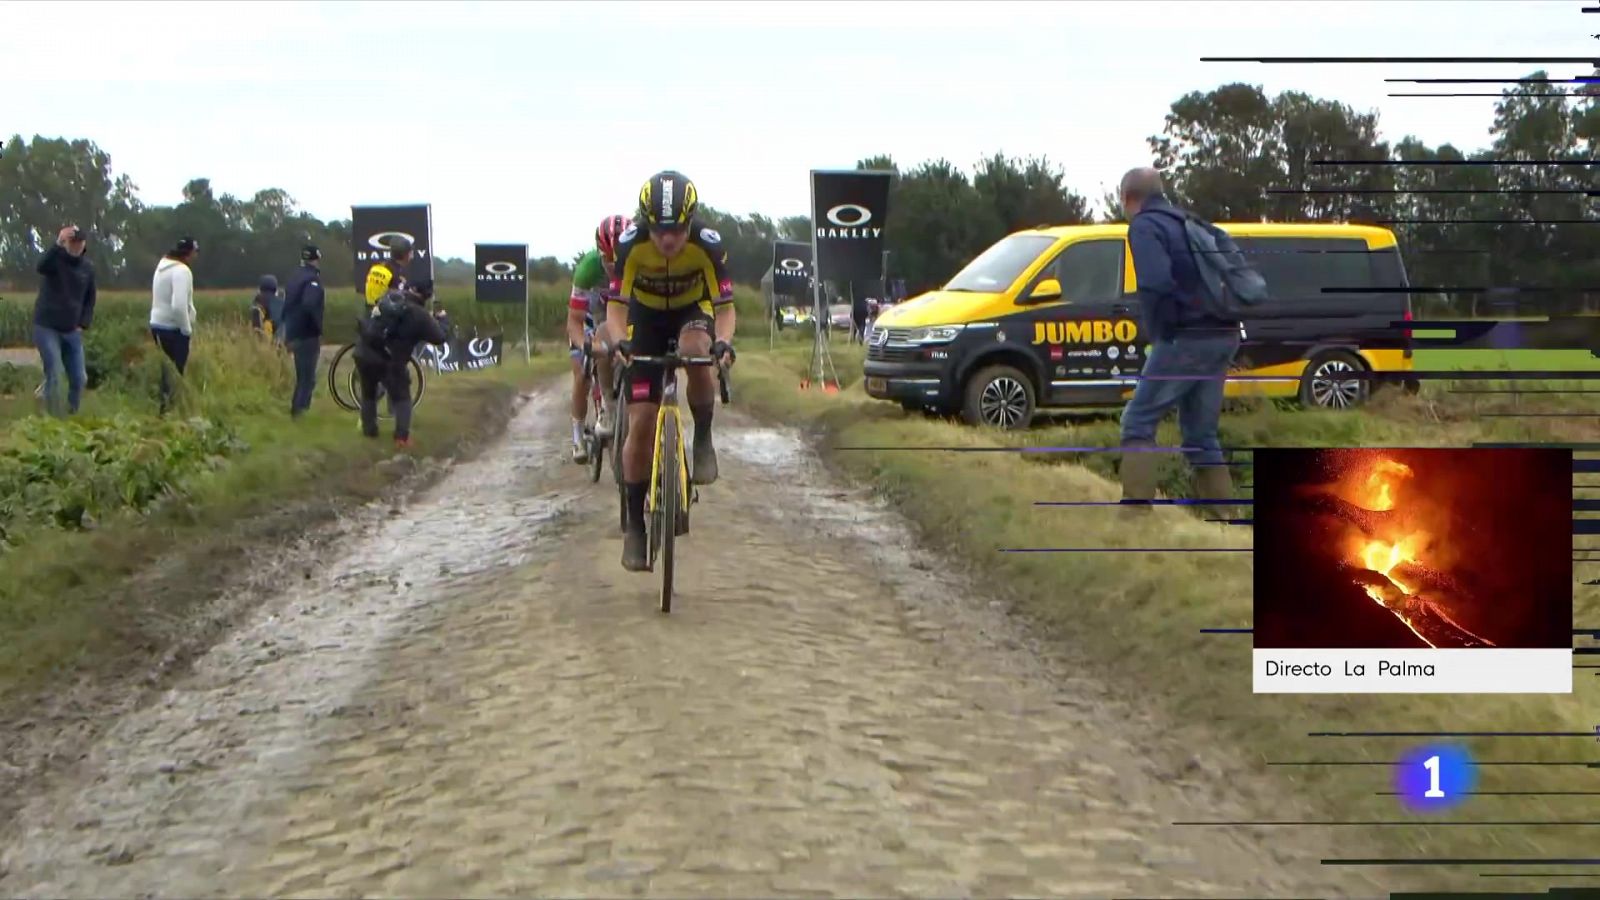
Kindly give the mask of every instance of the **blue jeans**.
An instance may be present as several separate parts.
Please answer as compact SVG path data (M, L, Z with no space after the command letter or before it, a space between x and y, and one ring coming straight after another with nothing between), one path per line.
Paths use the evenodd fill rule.
M67 404L71 413L78 412L86 380L86 367L81 330L61 332L35 323L33 336L40 356L45 378L45 398L47 409L52 415L61 415L57 370L64 367L68 388Z
M1235 332L1182 334L1153 345L1141 373L1142 377L1121 417L1121 442L1123 446L1154 446L1158 424L1173 407L1177 406L1184 455L1192 466L1212 466L1225 464L1218 435L1218 424L1223 400L1226 374L1241 341Z
M314 391L321 344L320 337L298 338L287 343L293 354L296 382L291 404L291 415L299 415L309 409Z

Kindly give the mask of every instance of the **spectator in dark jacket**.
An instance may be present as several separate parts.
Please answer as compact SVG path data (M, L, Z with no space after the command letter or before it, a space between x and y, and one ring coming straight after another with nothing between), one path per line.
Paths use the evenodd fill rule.
M1231 496L1231 482L1217 433L1227 373L1240 343L1240 323L1217 320L1206 314L1202 296L1206 288L1185 232L1183 214L1165 198L1158 171L1144 167L1128 172L1121 181L1121 203L1129 221L1128 240L1133 258L1146 338L1151 346L1137 386L1122 415L1121 426L1123 501L1152 501L1155 496L1159 456L1155 449L1156 428L1169 411L1177 407L1184 452L1194 474L1196 499L1223 500Z
M272 308L278 292L278 282L275 276L269 274L261 277L257 294L252 301L251 312L251 324L254 331L270 339L274 336L277 324Z
M291 403L291 417L298 418L308 410L314 393L317 366L320 355L325 298L319 266L320 252L315 246L306 245L301 252L302 264L287 281L283 315L283 330L285 343L294 356L296 383Z
M86 257L88 234L74 225L60 229L55 244L40 259L35 269L42 278L34 311L34 337L44 371L43 391L47 408L52 415L62 415L56 370L64 368L67 384L67 408L72 413L78 412L86 380L86 370L82 331L91 326L96 298L96 289L93 267Z
M444 327L425 307L432 296L432 284L425 281L406 285L401 291L392 291L377 304L376 314L362 338L357 341L354 355L360 383L360 412L363 435L378 437L377 409L380 385L387 397L395 420L394 437L396 446L403 449L410 446L410 424L412 412L411 386L408 363L417 345L424 342L435 345L442 344L448 339ZM387 312L391 304L395 312Z

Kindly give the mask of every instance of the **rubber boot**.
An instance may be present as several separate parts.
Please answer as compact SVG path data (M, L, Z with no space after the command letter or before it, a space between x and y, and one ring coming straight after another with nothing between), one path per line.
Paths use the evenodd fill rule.
M1193 480L1195 499L1212 501L1229 500L1233 499L1232 479L1227 466L1200 466L1193 469ZM1236 507L1228 505L1209 505L1202 507L1205 519L1234 519L1238 514Z
M1121 459L1120 474L1122 485L1122 501L1128 505L1122 510L1125 516L1147 516L1152 508L1147 501L1155 500L1160 454L1151 450L1134 450L1130 452L1124 452Z

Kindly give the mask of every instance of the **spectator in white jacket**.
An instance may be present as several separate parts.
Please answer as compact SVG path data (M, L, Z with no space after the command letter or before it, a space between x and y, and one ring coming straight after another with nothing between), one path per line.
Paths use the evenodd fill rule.
M183 237L157 265L153 279L150 327L154 340L180 376L185 372L193 329L197 316L193 300L194 291L192 271L189 266L199 252L198 244L192 237ZM170 369L163 363L161 382L160 410L163 415L169 408L174 387Z

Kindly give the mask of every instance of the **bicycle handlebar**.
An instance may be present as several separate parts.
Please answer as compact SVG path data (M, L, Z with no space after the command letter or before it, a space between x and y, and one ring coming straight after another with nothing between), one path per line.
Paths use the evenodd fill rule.
M718 370L719 391L722 404L727 405L731 400L731 391L728 368L711 356L686 356L673 353L649 356L643 355L631 356L629 365L644 364L661 365L669 369L684 367L704 367L715 366Z

